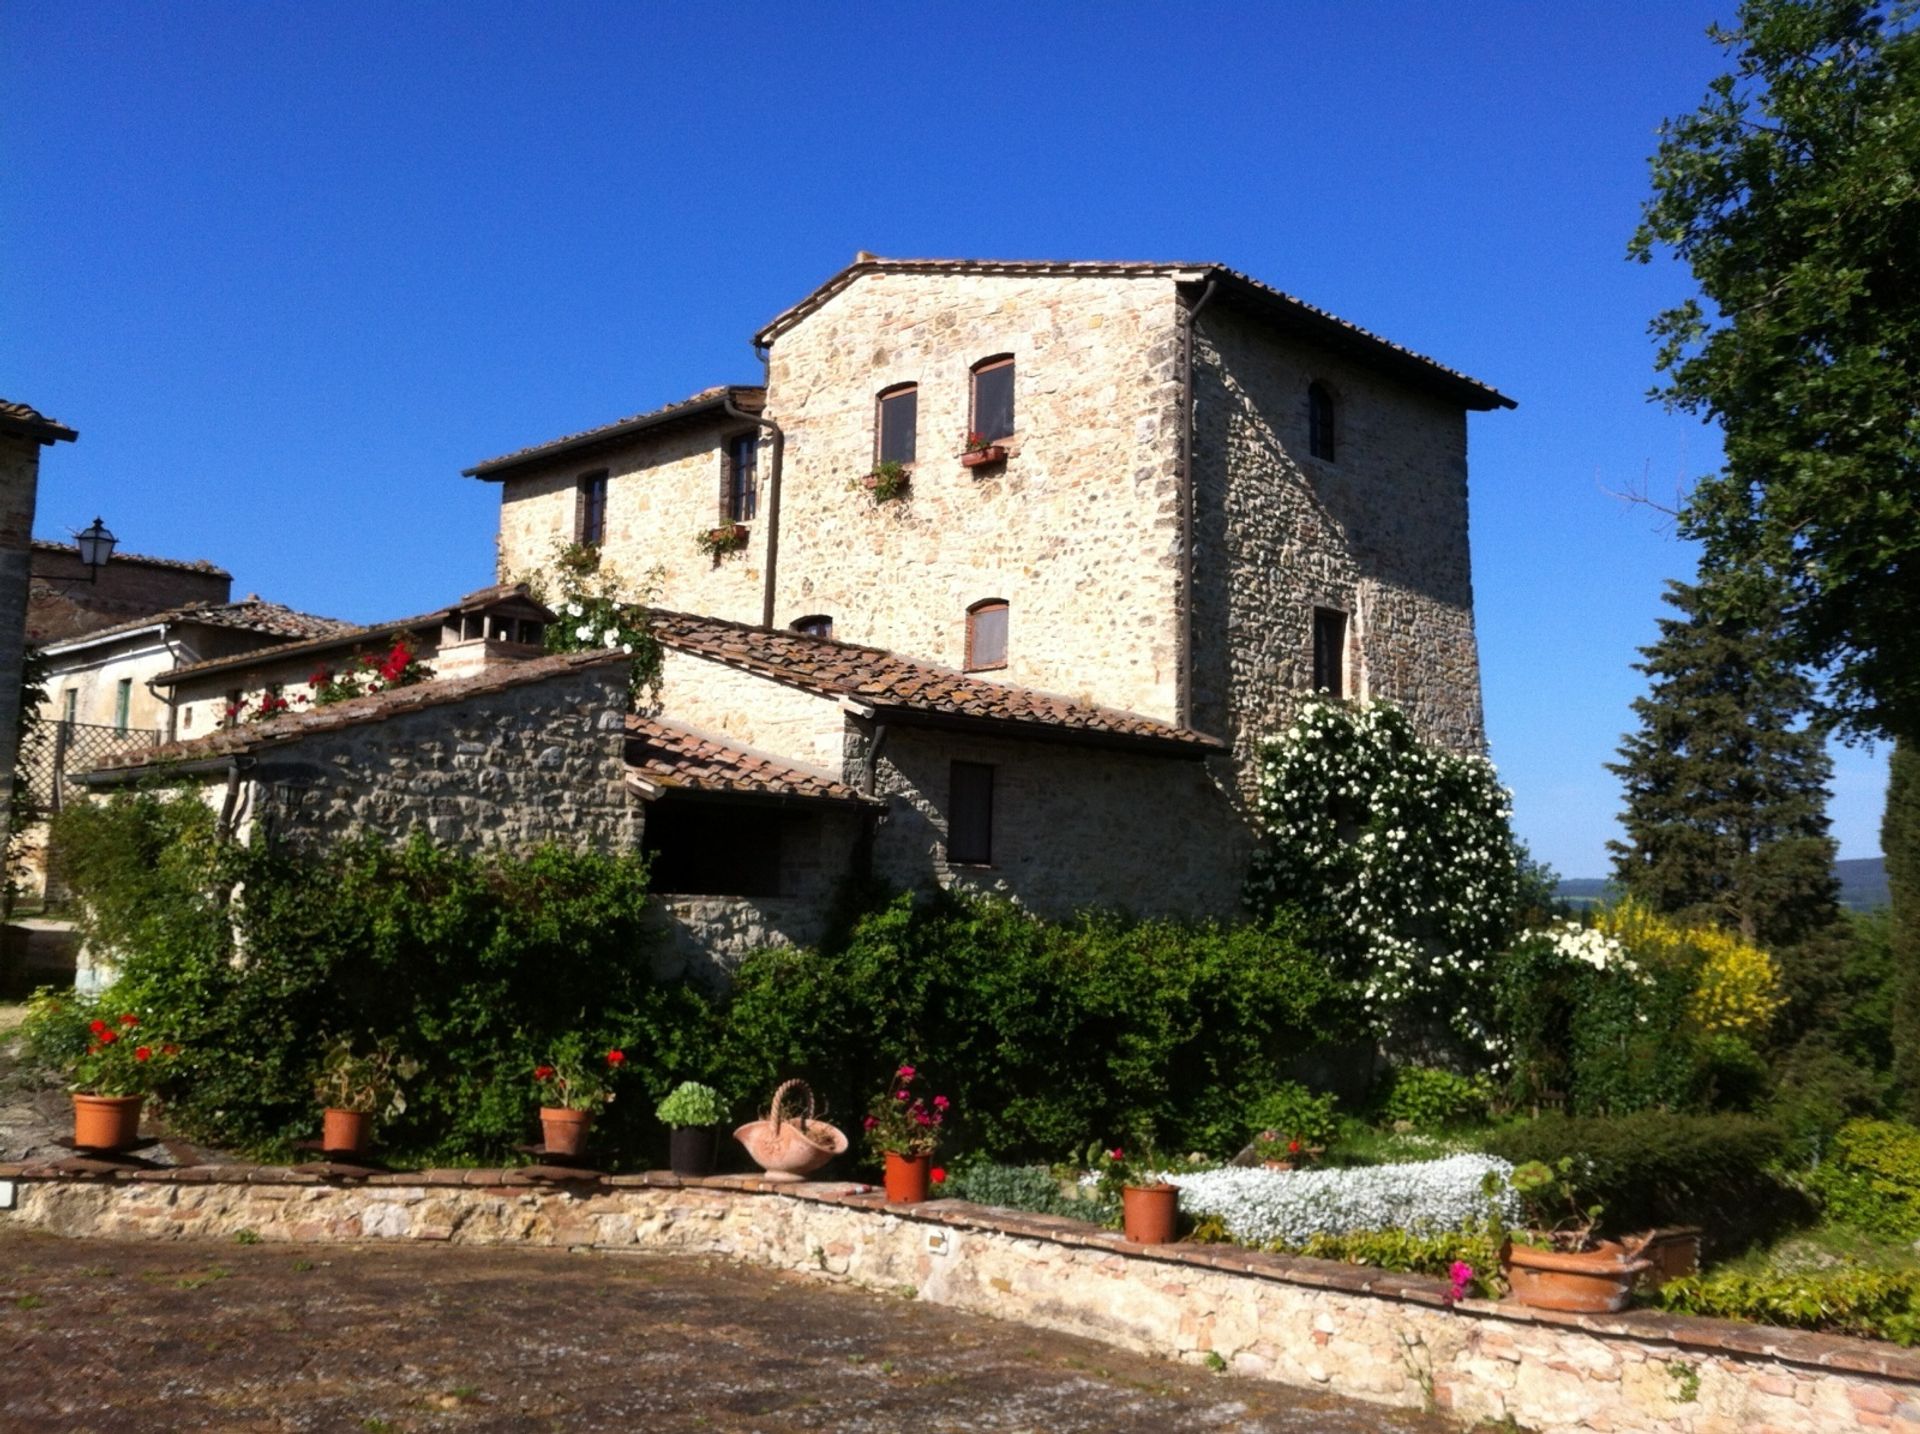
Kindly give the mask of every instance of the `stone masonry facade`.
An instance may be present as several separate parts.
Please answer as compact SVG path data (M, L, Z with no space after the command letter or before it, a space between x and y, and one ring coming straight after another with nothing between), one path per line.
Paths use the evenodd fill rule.
M0 1165L0 1219L87 1240L252 1237L266 1242L429 1241L726 1258L902 1294L991 1318L1011 1319L1189 1363L1222 1361L1233 1373L1400 1408L1434 1407L1468 1423L1488 1421L1548 1434L1818 1434L1907 1428L1920 1421L1920 1355L1864 1341L1646 1312L1583 1317L1473 1299L1449 1306L1444 1281L1230 1247L1186 1244L1143 1247L1087 1224L946 1200L890 1207L869 1186L817 1183L776 1187L750 1176L687 1181L659 1172L547 1184L516 1170L444 1170L385 1175L341 1183L282 1168L208 1166L131 1171L106 1179L63 1178L49 1167Z

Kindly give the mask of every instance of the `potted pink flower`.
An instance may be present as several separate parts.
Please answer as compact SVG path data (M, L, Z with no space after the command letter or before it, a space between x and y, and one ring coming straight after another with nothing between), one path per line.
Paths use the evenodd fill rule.
M914 1089L920 1075L912 1064L900 1064L887 1091L875 1098L863 1123L868 1146L883 1158L885 1189L889 1203L917 1203L928 1199L932 1157L938 1146L942 1127L952 1105L945 1095L922 1097Z

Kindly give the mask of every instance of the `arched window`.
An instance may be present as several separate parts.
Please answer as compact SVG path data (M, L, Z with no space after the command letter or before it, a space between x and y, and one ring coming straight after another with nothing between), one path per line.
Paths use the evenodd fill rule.
M1009 604L1003 599L986 599L968 608L965 668L970 671L999 669L1007 667Z
M915 459L917 434L917 384L906 383L883 390L877 397L876 438L876 463L895 462L911 465Z
M1308 385L1308 403L1309 452L1313 457L1331 462L1335 460L1335 406L1332 394L1324 384L1316 381Z
M831 639L834 634L833 617L825 614L813 614L796 619L790 625L790 629L794 632L813 637Z
M972 369L969 440L975 435L990 444L1014 434L1014 393L1015 363L1012 355L998 355L979 361Z

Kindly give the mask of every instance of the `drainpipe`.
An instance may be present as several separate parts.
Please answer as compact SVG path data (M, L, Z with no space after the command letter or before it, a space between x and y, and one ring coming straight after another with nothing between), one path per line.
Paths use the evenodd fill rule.
M223 843L232 838L234 812L239 796L242 780L242 763L249 767L254 764L251 758L235 756L227 764L226 772L227 778L226 791L216 830L217 839Z
M1176 696L1176 725L1189 730L1193 727L1193 667L1194 550L1196 535L1196 508L1193 466L1193 439L1195 423L1194 375L1197 322L1200 314L1213 297L1218 280L1210 277L1200 297L1188 311L1183 340L1184 353L1181 404L1180 496L1182 540L1180 569L1181 601L1180 623L1177 633Z
M784 432L776 421L761 415L748 414L736 407L730 392L723 403L723 411L732 418L760 426L771 433L771 450L767 491L767 546L766 550L762 626L771 629L774 625L779 536L781 479L784 450ZM770 349L761 351L762 365L770 370ZM763 394L766 392L763 375Z

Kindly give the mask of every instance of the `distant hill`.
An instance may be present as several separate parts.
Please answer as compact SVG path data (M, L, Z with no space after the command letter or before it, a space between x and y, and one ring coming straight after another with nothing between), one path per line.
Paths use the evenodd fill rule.
M1835 874L1841 885L1840 899L1843 907L1858 911L1869 911L1888 905L1889 888L1882 858L1871 858L1840 860L1835 863ZM1561 881L1556 889L1558 898L1577 907L1584 907L1606 899L1612 894L1612 882L1605 878L1568 878Z

